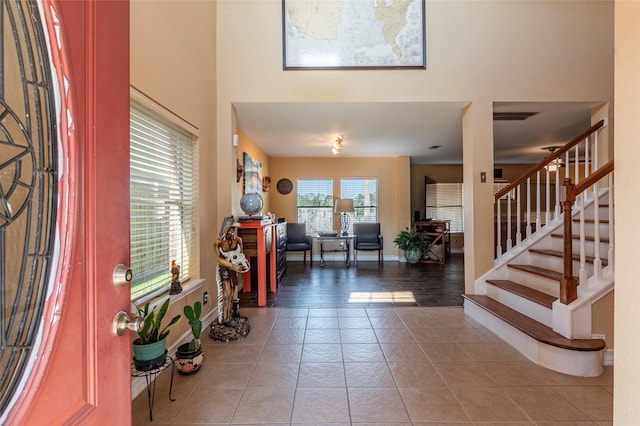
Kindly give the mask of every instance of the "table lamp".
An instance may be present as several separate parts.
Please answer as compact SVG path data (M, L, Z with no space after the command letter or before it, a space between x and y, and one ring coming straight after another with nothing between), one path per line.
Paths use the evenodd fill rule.
M334 212L341 214L340 218L342 234L344 236L348 235L348 230L350 222L350 217L348 213L354 213L354 205L352 199L337 199L335 203L335 207Z

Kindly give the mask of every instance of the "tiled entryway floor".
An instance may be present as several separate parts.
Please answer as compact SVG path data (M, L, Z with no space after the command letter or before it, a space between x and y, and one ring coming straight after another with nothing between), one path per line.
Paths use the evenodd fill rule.
M217 343L203 334L205 357L203 369L194 376L175 376L172 402L168 400L169 370L159 374L156 392L153 424L191 425L196 424L329 424L530 425L612 425L613 369L608 367L600 377L583 378L564 375L536 366L490 332L466 316L461 307L264 308L245 308L240 313L250 319L253 328L246 339L231 343ZM132 419L134 425L149 424L146 391L133 401Z

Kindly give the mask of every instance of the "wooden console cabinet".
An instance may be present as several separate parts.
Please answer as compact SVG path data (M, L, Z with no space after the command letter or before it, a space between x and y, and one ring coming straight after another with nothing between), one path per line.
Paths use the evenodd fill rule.
M274 233L277 225L268 220L249 220L245 221L240 221L241 225L238 229L238 235L242 238L244 253L247 258L256 258L257 264L257 281L258 307L266 306L267 280L270 284L270 291L275 293L277 289L276 272L276 256L268 256L270 253L276 253L276 239ZM243 274L243 292L247 293L251 291L251 270ZM270 261L269 276L269 280L267 277L267 261Z
M421 234L429 236L431 240L430 244L422 253L420 262L425 263L437 263L444 264L450 253L450 220L428 220L426 221L415 221L414 226L415 232Z

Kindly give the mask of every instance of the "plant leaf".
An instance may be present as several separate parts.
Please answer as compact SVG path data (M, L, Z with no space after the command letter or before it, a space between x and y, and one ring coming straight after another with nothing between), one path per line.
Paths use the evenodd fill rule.
M195 318L194 310L190 305L186 305L184 308L184 312L185 316L189 321L190 322L194 320Z

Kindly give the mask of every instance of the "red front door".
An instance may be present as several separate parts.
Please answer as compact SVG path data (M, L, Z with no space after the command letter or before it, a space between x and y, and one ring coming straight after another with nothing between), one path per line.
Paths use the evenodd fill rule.
M42 4L48 27L45 31L54 47L55 78L62 86L62 114L59 132L67 145L60 154L60 181L63 186L57 224L61 249L57 267L59 282L55 282L44 309L45 316L42 322L43 341L36 361L29 366L28 379L17 400L8 409L7 424L42 425L78 424L125 425L131 423L130 333L117 338L112 331L112 323L117 311L130 311L130 290L128 284L118 288L111 283L115 265L128 263L129 255L129 1L64 1L44 0Z

